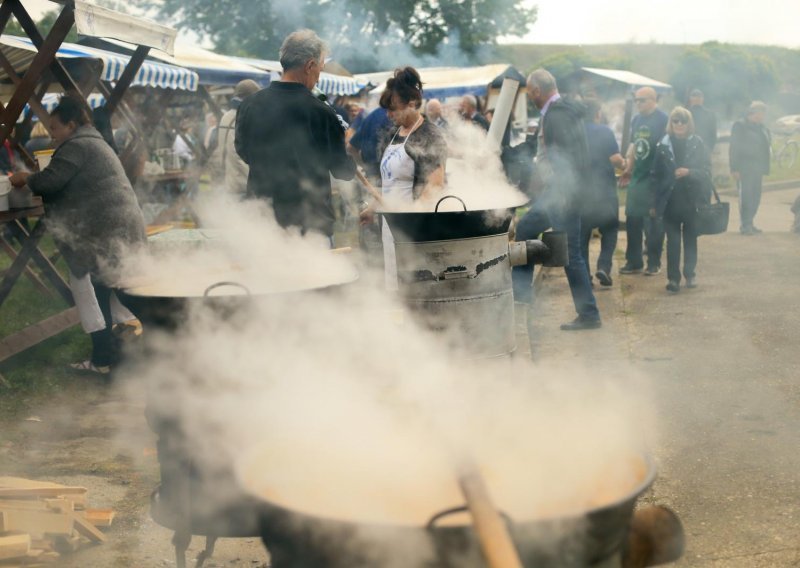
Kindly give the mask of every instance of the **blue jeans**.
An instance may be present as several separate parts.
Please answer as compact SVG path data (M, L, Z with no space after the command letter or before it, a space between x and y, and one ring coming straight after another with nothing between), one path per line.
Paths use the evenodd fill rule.
M577 314L582 320L595 321L601 319L592 290L586 263L581 250L581 230L580 215L576 213L564 213L560 211L547 211L534 205L517 225L516 240L521 241L535 238L549 227L566 233L568 244L568 257L569 263L565 270ZM533 292L532 286L533 266L514 267L512 274L515 298L521 301L531 301Z

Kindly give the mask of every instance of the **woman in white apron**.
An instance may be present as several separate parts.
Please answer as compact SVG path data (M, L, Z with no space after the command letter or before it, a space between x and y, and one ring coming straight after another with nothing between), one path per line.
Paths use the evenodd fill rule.
M422 84L418 73L411 67L395 70L395 76L390 78L380 100L380 105L388 110L390 119L397 125L397 129L392 132L383 153L380 167L384 200L387 207L411 209L412 202L431 194L444 185L444 172L447 150L442 134L436 126L425 120L420 111L422 100ZM382 228L386 285L387 290L394 291L398 289L394 240L387 223L383 219Z

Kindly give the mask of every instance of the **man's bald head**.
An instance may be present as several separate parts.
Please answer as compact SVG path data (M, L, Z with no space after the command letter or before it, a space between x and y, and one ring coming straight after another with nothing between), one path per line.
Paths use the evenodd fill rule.
M426 108L426 112L428 119L432 120L436 120L442 116L442 105L438 99L430 99L427 103Z
M635 92L635 104L636 102L638 112L643 115L647 115L651 114L656 110L657 104L657 92L651 87L642 87Z

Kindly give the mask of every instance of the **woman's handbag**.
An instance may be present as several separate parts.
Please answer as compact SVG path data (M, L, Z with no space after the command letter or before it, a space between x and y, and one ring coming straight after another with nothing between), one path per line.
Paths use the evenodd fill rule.
M726 232L729 220L730 208L730 204L726 202L721 201L716 190L712 184L711 188L717 203L702 204L698 206L696 212L696 226L698 235L711 235Z

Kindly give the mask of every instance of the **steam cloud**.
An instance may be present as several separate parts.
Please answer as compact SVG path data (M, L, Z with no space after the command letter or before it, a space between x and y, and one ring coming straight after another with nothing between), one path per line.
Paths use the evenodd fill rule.
M267 208L250 203L216 202L208 205L225 236L211 245L151 258L145 264L130 262L142 286L174 286L178 293L203 289L232 270L256 295L239 314L227 319L200 301L180 334L166 335L150 331L150 358L129 370L132 384L141 389L141 376L148 377L153 411L175 418L188 433L194 453L211 468L240 467L245 485L262 497L317 515L357 517L364 520L421 524L438 511L461 503L454 474L463 460L477 462L501 507L514 517L523 519L581 510L629 492L641 472L635 465L646 404L626 380L598 381L579 368L535 366L526 360L472 361L466 353L446 350L443 338L416 326L397 299L379 289L357 284L329 294L271 295L271 291L320 286L353 273L348 260L324 250L323 239L304 238L278 228Z

